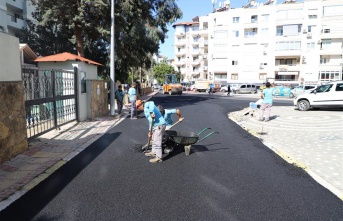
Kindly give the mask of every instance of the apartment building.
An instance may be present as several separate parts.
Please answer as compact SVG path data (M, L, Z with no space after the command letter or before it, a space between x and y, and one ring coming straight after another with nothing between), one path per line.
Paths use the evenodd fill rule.
M0 0L0 30L13 36L16 36L17 33L20 32L21 28L26 27L26 21L27 19L34 20L32 17L32 12L33 12L35 8L32 4L31 1L21 0Z
M293 0L289 0L279 4L269 1L264 4L256 4L245 6L241 8L231 8L227 5L206 16L201 16L198 22L180 23L174 25L175 29L174 47L175 53L175 65L184 77L189 80L207 79L217 82L240 83L245 82L262 83L267 80L277 83L283 84L318 83L342 79L343 21L343 2L339 0L306 0L298 3Z

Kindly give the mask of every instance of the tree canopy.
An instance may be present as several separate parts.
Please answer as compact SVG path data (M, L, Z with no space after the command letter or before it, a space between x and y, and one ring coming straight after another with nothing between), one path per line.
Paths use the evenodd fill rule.
M163 62L159 64L154 66L153 71L153 75L154 79L156 79L159 83L163 83L165 80L165 75L168 74L176 74L174 67L164 62Z
M64 52L76 53L105 65L101 70L101 75L105 76L109 76L109 63L110 43L111 11L110 0L31 0L36 6L36 10L32 16L39 22L36 24L31 22L19 37L22 43L28 43L32 49L40 55L47 55ZM115 3L115 46L115 63L116 79L121 80L126 80L129 72L132 68L137 69L141 67L148 70L152 65L152 54L158 54L159 43L164 41L167 36L167 25L172 23L183 16L181 11L174 0L117 0Z

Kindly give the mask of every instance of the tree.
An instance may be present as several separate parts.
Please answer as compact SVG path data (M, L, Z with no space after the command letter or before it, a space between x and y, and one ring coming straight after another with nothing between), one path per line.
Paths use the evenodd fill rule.
M105 65L104 67L99 67L100 73L105 79L109 74L109 59L110 47L114 47L110 45L110 35L111 9L109 0L31 0L37 6L36 11L33 16L39 23L35 28L33 23L21 37L21 41L33 45L32 49L36 50L41 55L65 52L78 53L78 55L91 59ZM136 69L141 68L148 70L152 65L152 54L158 54L159 42L163 43L167 33L167 25L182 17L182 13L175 3L175 0L115 0L115 6L115 72L117 80L125 81L131 69Z
M168 74L174 74L176 73L173 66L166 64L168 63L163 62L159 64L155 66L154 65L153 71L154 75L154 79L156 79L159 83L163 83L165 80L165 75Z

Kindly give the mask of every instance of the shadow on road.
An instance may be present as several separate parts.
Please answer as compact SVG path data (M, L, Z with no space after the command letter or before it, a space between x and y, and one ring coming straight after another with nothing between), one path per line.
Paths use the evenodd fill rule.
M4 220L8 221L13 220L31 220L51 200L62 190L85 168L100 154L107 148L108 148L113 141L119 137L121 133L107 133L105 134L68 162L43 181L36 186L26 194L17 200L4 210L0 212L0 220ZM54 220L54 218L48 218L43 220Z

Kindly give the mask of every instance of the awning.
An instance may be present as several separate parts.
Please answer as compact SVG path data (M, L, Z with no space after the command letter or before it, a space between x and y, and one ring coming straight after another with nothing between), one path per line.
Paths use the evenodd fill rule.
M281 75L298 75L299 72L279 72L276 74Z

